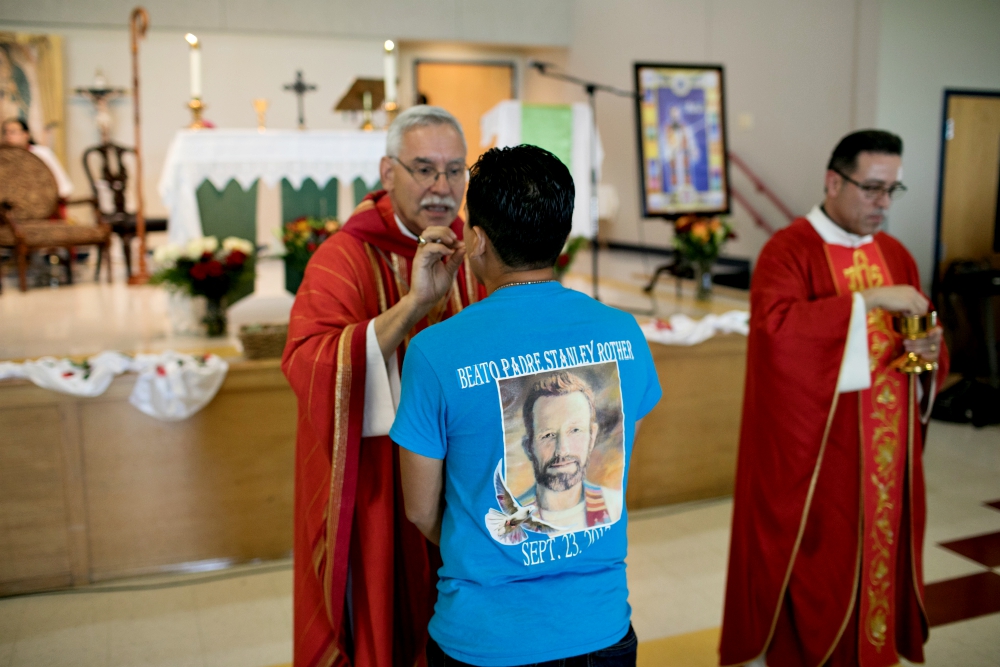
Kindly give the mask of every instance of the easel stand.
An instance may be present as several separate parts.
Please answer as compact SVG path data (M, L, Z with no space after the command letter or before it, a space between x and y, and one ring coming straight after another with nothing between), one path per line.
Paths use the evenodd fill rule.
M597 143L598 139L596 111L596 92L601 91L610 93L621 97L636 98L636 93L557 72L548 71L552 64L530 60L529 66L535 69L543 76L579 85L585 90L592 115L590 151L590 176L591 182L590 213L592 236L591 244L592 252L592 281L593 297L600 302L598 291L598 226L599 210L598 206Z

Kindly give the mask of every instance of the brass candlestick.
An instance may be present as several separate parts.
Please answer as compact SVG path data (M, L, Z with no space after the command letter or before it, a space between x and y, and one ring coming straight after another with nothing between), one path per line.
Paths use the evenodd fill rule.
M893 328L906 339L915 340L926 338L931 330L937 326L936 312L932 311L922 316L915 316L893 315ZM937 363L926 359L914 352L908 352L891 363L891 367L904 373L914 375L937 370Z
M202 102L200 98L192 98L187 106L192 111L192 122L189 126L189 129L202 129L206 127L202 120L202 114L205 108L208 108Z
M260 132L264 132L266 128L266 113L269 103L267 99L263 98L257 98L253 100L253 106L257 115L258 131Z

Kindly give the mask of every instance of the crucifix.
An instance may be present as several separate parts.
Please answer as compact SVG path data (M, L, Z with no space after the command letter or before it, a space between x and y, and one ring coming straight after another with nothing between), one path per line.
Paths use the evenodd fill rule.
M298 128L301 130L305 129L304 114L304 93L316 90L316 85L312 84L308 84L303 80L302 70L297 70L296 79L293 83L284 85L284 90L293 92L297 95L298 101Z

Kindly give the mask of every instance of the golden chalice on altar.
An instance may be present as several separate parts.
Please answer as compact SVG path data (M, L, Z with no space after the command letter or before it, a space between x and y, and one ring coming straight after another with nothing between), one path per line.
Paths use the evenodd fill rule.
M253 101L253 107L257 115L258 132L263 132L266 128L266 112L269 105L268 99L262 98L255 98Z
M926 338L931 330L937 326L937 319L936 312L931 311L923 315L914 316L898 315L893 315L893 328L907 340L916 340ZM908 352L891 363L891 367L904 373L914 375L937 370L937 362L928 360L914 352Z

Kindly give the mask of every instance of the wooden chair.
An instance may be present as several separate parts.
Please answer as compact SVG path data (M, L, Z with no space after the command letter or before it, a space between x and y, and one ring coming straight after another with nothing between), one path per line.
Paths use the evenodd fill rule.
M122 242L127 276L131 277L131 241L136 237L136 218L134 213L126 212L126 191L128 184L128 172L123 158L130 153L134 157L134 149L108 142L88 149L83 154L83 166L90 184L97 214L100 221L107 223L111 227L112 233L117 234ZM168 222L164 219L150 219L146 218L146 232L159 231L166 231ZM102 201L101 186L107 187L111 195L110 202ZM98 254L97 273L99 273L105 254L102 248Z
M58 207L58 192L55 178L43 161L27 150L11 146L0 146L0 247L13 248L17 263L20 291L27 291L27 276L28 256L33 250L95 245L107 252L111 233L110 225L99 221L96 226L78 225L67 221L51 219ZM90 204L96 210L96 202L90 199L67 201L67 205ZM111 281L111 265L108 261L108 280ZM71 266L68 273L72 283Z

